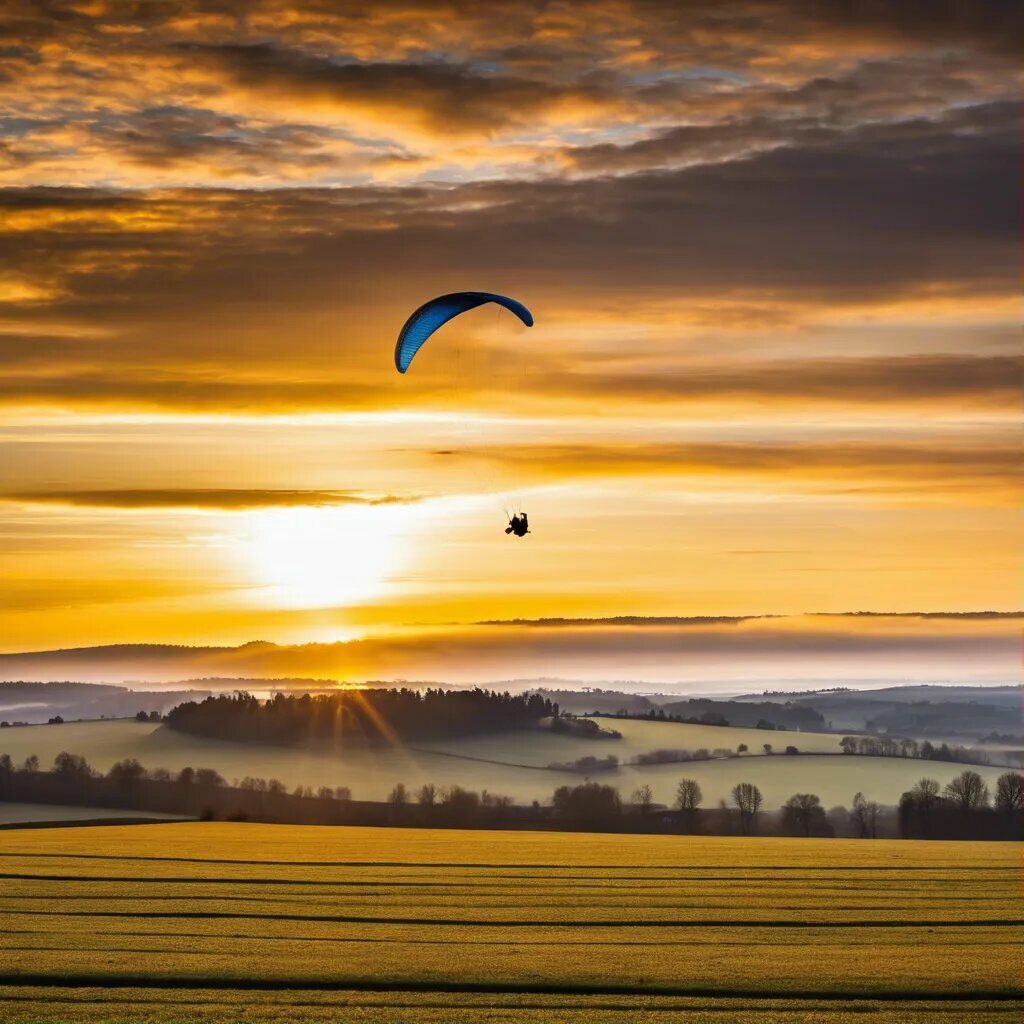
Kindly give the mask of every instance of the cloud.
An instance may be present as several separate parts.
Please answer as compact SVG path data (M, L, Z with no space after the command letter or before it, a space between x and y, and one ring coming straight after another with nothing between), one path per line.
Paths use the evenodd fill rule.
M522 628L600 628L617 629L623 627L699 627L747 623L786 617L781 615L762 614L738 616L609 616L595 618L574 618L554 617L530 619L483 620L475 624L481 626L502 626ZM868 612L831 612L809 613L819 617L839 619L873 618L898 621L905 619L968 621L999 621L1024 619L1024 613L1013 611L977 611L961 612L939 611L903 611L899 612L872 611Z
M660 443L630 444L526 444L501 452L501 464L519 479L541 481L642 476L678 477L716 485L755 480L767 490L882 493L901 494L911 499L949 498L963 501L966 497L1017 501L1023 477L1017 447L951 447L947 445L849 442L831 443L800 442L787 444L682 444ZM463 451L465 457L479 459L488 452Z
M859 618L836 616L831 627L799 617L670 626L639 630L631 626L535 628L526 626L477 626L406 635L368 637L343 643L291 645L251 644L233 648L173 647L146 644L0 655L0 679L49 678L167 680L205 676L259 678L313 676L343 680L426 678L460 681L571 673L578 679L701 680L713 676L721 680L856 678L891 679L894 672L909 679L1007 680L1015 678L1019 652L1018 628L1012 623L943 622L941 629L929 626L894 630L881 623L871 627Z
M202 488L194 489L175 488L171 489L139 489L12 492L0 493L0 501L34 504L53 504L86 507L128 509L170 509L179 508L205 510L232 511L277 507L343 505L380 505L412 502L418 499L388 495L372 497L345 491L223 488Z
M861 95L862 85L819 78L796 90L770 90L756 100L749 96L730 104L740 110L725 109L716 118L714 109L706 111L707 123L693 123L667 128L634 142L569 147L560 154L571 168L591 175L712 164L749 157L765 151L784 148L805 151L841 149L856 142L858 134L882 146L890 139L904 143L916 136L927 138L943 130L951 136L993 132L1012 132L1020 117L1020 103L1008 100L942 109L956 98L958 79L936 85L934 97L922 96L919 68L900 69L901 83L892 81L892 69L860 68L857 76L868 77L879 95L869 99ZM874 122L867 127L859 123L867 116Z
M420 63L348 63L268 44L233 44L211 45L192 43L182 45L183 52L223 72L233 84L251 91L268 103L300 103L305 110L322 104L340 114L346 113L411 120L446 136L492 132L511 121L521 122L535 116L538 110L572 92L537 81L500 74L483 74L468 66L450 62Z
M1013 380L1002 357L899 356L873 363L819 359L809 344L806 361L703 365L674 341L668 326L647 323L645 310L671 299L684 325L687 300L701 306L703 318L766 302L798 324L808 312L910 301L968 303L1015 294L1019 210L1015 196L1019 140L1000 116L974 125L930 122L859 128L818 147L782 148L722 164L592 179L482 182L453 186L122 192L94 189L23 189L0 191L0 258L16 261L24 281L49 290L50 298L7 305L11 317L85 326L97 337L76 341L72 351L2 378L3 401L183 408L367 408L395 396L381 347L424 296L483 281L529 298L539 321L530 338L501 334L501 343L517 347L517 369L541 395L571 391L592 395L789 394L794 400L895 401L934 398L1006 403ZM590 310L619 331L654 331L646 347L602 342L562 346L544 342L553 319L582 316L587 337L603 329L585 320ZM432 401L451 384L427 364L403 383L405 394ZM503 398L492 373L470 366L463 387ZM668 357L690 356L677 374L664 372ZM643 373L644 356L657 371Z
M544 628L584 628L597 627L610 628L629 627L702 626L740 623L774 617L769 615L756 615L754 616L613 616L597 618L575 618L551 617L535 619L483 620L475 624L482 626L533 627Z
M659 372L620 372L616 374L590 369L587 363L561 367L562 374L549 385L568 394L616 392L620 397L637 396L647 399L748 399L755 396L762 401L843 402L857 404L951 401L993 407L1014 405L1020 393L1016 380L1017 360L1010 356L971 357L942 355L881 358L810 359L762 364L749 363L731 367L686 361L674 369L664 368Z

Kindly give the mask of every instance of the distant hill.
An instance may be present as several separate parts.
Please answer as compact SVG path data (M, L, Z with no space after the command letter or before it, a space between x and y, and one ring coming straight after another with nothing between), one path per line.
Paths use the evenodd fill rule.
M885 732L923 737L964 737L974 739L992 732L1018 732L1024 688L1018 685L979 686L975 687L917 684L866 690L833 689L807 692L770 693L737 697L737 705L789 707L796 706L812 709L822 715L828 728L838 730Z
M184 701L204 699L211 691L195 689L134 690L123 686L94 684L71 681L45 682L16 681L0 683L0 721L33 724L46 722L57 715L67 721L90 719L131 717L140 711L164 713Z
M824 731L827 727L822 714L813 707L797 703L744 703L733 701L697 698L689 700L662 704L661 709L667 715L678 716L685 719L699 719L711 722L720 719L734 726L761 727L802 731Z

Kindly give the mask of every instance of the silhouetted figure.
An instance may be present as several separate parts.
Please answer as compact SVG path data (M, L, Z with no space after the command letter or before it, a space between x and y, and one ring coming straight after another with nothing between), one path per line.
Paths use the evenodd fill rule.
M522 537L529 533L528 520L526 512L520 514L516 514L510 519L509 524L505 531L506 534L513 534L518 537Z

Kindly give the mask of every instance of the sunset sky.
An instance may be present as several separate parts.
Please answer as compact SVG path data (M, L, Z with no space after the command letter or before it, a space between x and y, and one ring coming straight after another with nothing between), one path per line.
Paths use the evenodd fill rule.
M11 2L3 4L0 83L0 652L144 642L200 645L350 643L301 668L343 677L502 678L518 672L594 678L1015 678L1020 622L1013 617L799 616L803 613L1013 612L1020 607L1019 171L1018 4L774 2L453 2L281 0ZM501 291L528 304L537 322L531 330L493 305L444 327L402 377L391 361L395 338L408 313L432 295L462 289ZM527 509L534 532L522 541L504 536L504 508Z

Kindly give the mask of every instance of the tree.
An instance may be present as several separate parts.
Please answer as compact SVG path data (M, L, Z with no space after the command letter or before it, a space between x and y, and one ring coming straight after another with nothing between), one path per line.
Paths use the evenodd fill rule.
M29 755L23 763L22 770L28 772L37 772L39 769L39 758L35 755Z
M982 777L976 772L968 770L956 777L945 787L944 796L956 804L962 812L968 813L987 807L989 803L989 790Z
M146 722L149 720L149 716L147 712L140 710L135 714L135 720L139 722Z
M555 790L552 801L554 811L557 816L578 825L602 827L614 822L621 816L621 799L617 790L613 787L595 782L589 782L576 786L562 786Z
M763 746L763 751L765 755L771 755L773 751L773 746L769 743L764 743Z
M404 784L399 781L392 789L387 799L389 804L396 808L405 806L408 802L408 795L407 790Z
M854 796L852 809L850 813L850 821L858 838L877 838L877 821L880 808L876 802L866 801L862 793L858 792Z
M742 754L747 753L749 749L747 743L740 743L737 748L737 753Z
M83 756L62 752L55 758L53 771L67 782L81 782L92 778L94 773Z
M1007 816L1019 815L1024 809L1024 776L1014 772L1006 772L998 778L996 785L995 802L996 810Z
M145 770L141 763L135 758L126 758L113 764L108 772L108 777L119 785L125 788L130 788L145 776Z
M921 803L933 806L937 802L940 789L940 785L937 780L929 778L922 778L915 785L910 792L913 797Z
M785 755L796 755L800 752L797 747L793 745L787 745L785 749Z
M844 736L840 742L840 746L844 754L856 754L858 750L858 741L856 737L850 736Z
M176 779L177 783L183 786L191 786L195 781L195 770L188 765L180 770Z
M684 779L678 784L675 804L678 810L688 814L694 814L704 798L698 781L691 779Z
M63 724L64 720L62 716L57 715L48 719L48 724Z
M480 797L477 792L464 789L458 785L454 785L445 790L442 797L442 807L446 817L454 824L467 824L473 821L478 812L480 804Z
M935 818L939 803L940 784L932 778L923 778L911 789L901 795L898 810L900 833L904 836L930 837L934 832Z
M792 795L782 807L782 823L788 833L807 836L814 834L823 835L829 831L825 817L825 813L818 795L805 793Z
M740 783L732 788L732 798L739 812L741 833L747 835L752 834L756 827L757 817L763 800L762 795L758 787L751 783Z
M634 791L631 797L631 802L637 809L641 815L648 815L653 805L653 792L650 784L643 784Z
M0 754L0 799L7 799L10 795L11 788L14 769L12 760L9 754Z
M205 787L215 787L224 786L225 782L224 778L216 770L209 768L200 768L195 771L195 782L199 785Z
M421 807L432 807L436 804L437 798L437 789L435 785L428 783L421 786L417 794L417 801Z

